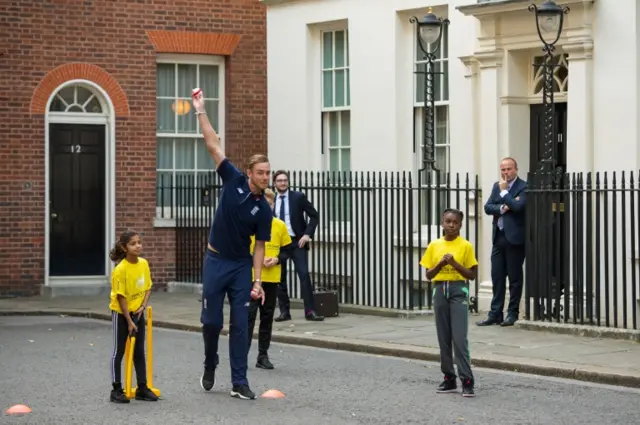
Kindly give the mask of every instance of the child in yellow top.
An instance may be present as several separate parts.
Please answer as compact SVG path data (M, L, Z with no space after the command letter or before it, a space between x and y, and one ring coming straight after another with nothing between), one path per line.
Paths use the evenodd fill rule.
M133 358L136 373L137 383L136 400L157 401L158 397L146 386L146 362L144 349L145 341L145 322L144 311L149 301L152 283L148 261L140 257L142 247L140 235L133 231L125 231L121 236L110 253L110 259L117 264L112 273L111 284L110 308L112 312L113 336L114 345L111 359L112 389L110 398L111 402L120 403L129 403L129 399L124 394L121 382L121 365L125 350L126 342L129 335L135 333L136 337Z
M271 238L265 245L265 257L262 272L264 299L262 303L260 299L252 299L250 303L248 332L249 344L248 352L251 346L252 338L258 309L260 309L259 342L259 353L257 359L256 367L266 369L273 369L273 365L268 358L268 350L270 345L275 308L277 297L277 291L281 278L281 263L290 257L290 250L292 246L292 240L289 234L285 223L274 216L272 223ZM271 189L266 189L263 194L273 211L275 204L275 194ZM252 235L250 250L253 255L256 238Z
M453 353L462 384L462 395L466 397L474 397L474 377L471 369L468 338L468 311L469 291L468 280L475 280L478 265L472 244L459 235L464 213L454 209L446 209L442 216L442 226L445 235L441 238L430 242L419 264L426 268L426 278L433 283L433 306L438 340L440 348L441 369L444 374L444 380L437 389L438 393L457 392L456 377L453 361Z

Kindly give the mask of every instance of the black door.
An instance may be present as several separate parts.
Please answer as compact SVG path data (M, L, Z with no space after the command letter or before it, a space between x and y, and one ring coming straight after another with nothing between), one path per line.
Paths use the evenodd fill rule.
M545 219L552 220L551 228L552 234L539 235L543 228L530 229L532 234L537 236L539 242L550 249L551 257L541 256L547 259L545 263L531 266L541 268L542 273L549 273L551 280L551 297L558 296L558 292L562 294L569 274L568 265L569 232L568 221L568 199L564 192L565 181L563 177L555 182L549 193L538 193L534 196L547 201L534 204L552 210L535 212L538 226L543 225ZM545 155L544 116L544 105L532 105L530 116L530 173L536 171ZM567 110L567 103L556 103L554 117L557 142L555 146L555 160L556 170L566 174L567 160L566 150ZM539 294L545 298L546 289ZM537 241L532 241L535 247Z
M105 274L106 251L105 246L105 125L65 124L51 124L49 133L50 157L50 276L92 276Z

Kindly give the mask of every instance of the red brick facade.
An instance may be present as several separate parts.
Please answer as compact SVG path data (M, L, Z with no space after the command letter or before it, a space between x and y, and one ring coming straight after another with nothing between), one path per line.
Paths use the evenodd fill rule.
M188 0L180 2L167 1L93 0L5 1L0 22L0 70L0 296L38 294L44 281L45 228L45 111L49 97L61 83L78 78L89 80L100 86L110 97L116 111L116 233L131 227L144 233L144 254L150 261L156 284L162 284L173 279L175 257L174 230L170 228L154 228L156 198L156 127L156 56L160 53L212 54L225 56L225 141L228 157L240 161L252 153L266 153L267 122L266 63L266 10L257 0Z

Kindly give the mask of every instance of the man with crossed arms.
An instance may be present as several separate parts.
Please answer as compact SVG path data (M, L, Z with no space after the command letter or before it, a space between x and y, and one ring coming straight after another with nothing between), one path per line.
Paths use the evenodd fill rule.
M501 180L495 183L490 196L484 207L485 213L493 217L493 246L491 254L491 272L493 293L490 311L487 318L477 323L478 326L488 326L498 324L502 326L512 326L518 319L523 286L523 265L525 258L525 231L526 181L518 177L518 169L516 160L510 157L503 159L500 166ZM508 276L510 298L508 306L507 316L503 321L503 314L506 292L506 282Z

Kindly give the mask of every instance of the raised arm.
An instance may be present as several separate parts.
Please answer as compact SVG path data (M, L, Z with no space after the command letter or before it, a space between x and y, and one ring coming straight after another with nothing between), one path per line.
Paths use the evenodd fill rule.
M212 157L217 167L219 166L226 157L218 136L216 132L213 128L206 114L204 100L202 90L198 88L193 90L192 101L194 108L195 109L206 145L207 150Z

